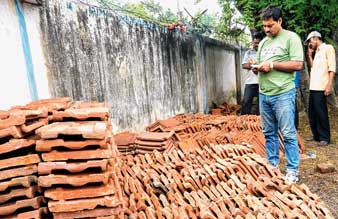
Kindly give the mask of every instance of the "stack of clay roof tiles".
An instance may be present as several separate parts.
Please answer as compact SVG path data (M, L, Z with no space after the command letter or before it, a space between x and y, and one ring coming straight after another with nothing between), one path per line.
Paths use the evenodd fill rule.
M116 175L116 167L118 152L112 136L112 130L110 121L109 110L105 104L94 102L89 103L81 102L73 102L68 98L56 98L52 99L35 101L26 105L13 107L8 111L0 111L0 214L0 218L18 218L22 219L37 218L99 218L112 217L119 214L124 208L121 188Z
M240 105L233 104L229 104L225 102L221 105L218 105L215 103L212 104L216 107L215 108L211 110L211 114L214 115L221 115L225 116L230 115L239 115L241 107Z
M277 169L268 164L265 159L253 152L251 148L245 145L229 145L218 145L206 146L193 152L184 152L178 149L173 150L170 154L156 151L150 154L133 156L129 155L124 158L119 176L127 204L126 210L121 218L139 218L146 219L165 218L169 219L178 218L206 218L211 219L224 218L249 219L282 218L309 218L313 219L318 218L332 219L333 217L320 198L314 194L304 185L290 184Z
M137 135L137 134L129 132L130 131L126 131L124 132L119 133L115 135L114 136L115 144L116 144L119 151L121 153L125 155L129 155L130 154L132 155L136 153L135 150L135 143Z
M48 208L51 213L52 211L54 219L98 217L103 217L118 213L123 210L122 196L117 179L114 166L117 150L112 137L112 131L109 118L109 109L102 104L76 103L69 108L63 111L53 111L52 118L53 123L40 128L36 132L41 139L36 142L36 150L42 153L41 157L44 162L40 162L38 167L39 177L38 182L40 186L45 188L44 196L48 199Z
M39 219L48 212L45 206L45 200L37 183L38 164L40 161L40 157L35 151L34 130L42 126L48 124L48 111L45 109L37 109L25 108L21 109L13 108L10 111L0 111L0 218L23 218L27 219L34 218Z
M139 154L144 154L149 153L155 150L159 151L160 152L166 152L170 153L170 151L174 149L176 145L176 142L179 140L174 131L170 131L172 132L143 132L138 135L136 141L135 140L136 153Z
M174 131L166 132L143 132L139 134L132 133L127 131L116 134L114 138L119 151L120 152L125 155L129 155L144 154L149 153L155 150L162 152L169 152L177 146L178 138Z
M205 115L206 114L181 114L169 119L171 124L177 124L174 126L164 128L162 124L167 122L163 119L161 122L157 121L149 126L148 126L147 130L151 130L161 132L162 130L169 131L174 131L181 140L177 143L182 150L194 150L195 147L201 148L205 145L230 143L234 144L247 143L251 145L256 153L260 154L263 157L265 157L265 140L261 126L260 117L255 115L233 116ZM298 135L299 146L301 153L304 149L304 145L300 136ZM282 153L284 152L284 148L281 135L279 135L280 143L281 147L280 148ZM172 121L176 119L176 122Z

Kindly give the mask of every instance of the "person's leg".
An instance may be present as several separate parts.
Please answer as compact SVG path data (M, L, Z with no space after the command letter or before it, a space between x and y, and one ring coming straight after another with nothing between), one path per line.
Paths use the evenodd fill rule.
M241 115L250 114L251 114L252 103L253 99L253 89L251 84L246 84L245 86L243 100L241 111Z
M291 170L294 171L298 171L300 162L299 157L299 150L297 138L296 130L294 122L295 116L295 89L292 90L277 96L276 97L273 102L273 108L276 114L276 118L278 122L278 126L282 134L285 149L285 153L287 161L286 167L287 171Z
M256 110L255 114L258 115L260 114L259 107L259 85L257 84L256 83L253 87L253 97L257 97L257 104L255 110Z
M313 107L316 113L316 118L317 118L316 122L316 126L318 134L319 141L325 141L329 143L330 141L330 130L328 113L327 102L326 96L324 95L324 91L314 91L313 93L314 107Z
M279 145L278 132L277 121L274 114L273 110L271 106L271 103L269 99L270 97L263 94L259 94L259 105L262 123L263 133L265 137L266 157L270 164L276 167L278 166L279 162Z
M313 137L314 140L319 141L319 134L317 128L317 117L315 107L315 98L314 100L315 93L314 95L315 91L310 90L309 97L309 101L308 116L309 122Z

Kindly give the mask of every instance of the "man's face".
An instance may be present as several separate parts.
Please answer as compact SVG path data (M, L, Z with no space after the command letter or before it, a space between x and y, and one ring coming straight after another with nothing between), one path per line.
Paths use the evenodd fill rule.
M255 38L252 43L254 50L256 50L257 52L259 44L261 40L256 38Z
M310 38L308 42L308 46L310 49L317 50L318 46L318 39L314 37L313 37L311 38Z
M268 37L273 37L277 35L281 29L282 19L280 18L279 17L278 21L274 21L272 17L270 17L270 18L266 20L262 20L263 26L263 28L265 32Z

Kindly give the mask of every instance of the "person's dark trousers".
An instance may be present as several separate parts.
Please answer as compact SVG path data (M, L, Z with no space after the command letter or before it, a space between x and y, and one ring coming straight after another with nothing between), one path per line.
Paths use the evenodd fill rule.
M253 98L256 97L257 97L257 101L258 102L259 87L258 84L246 84L245 86L243 100L241 111L241 113L242 115L247 114L252 114L252 108ZM256 113L257 114L259 114L259 105L257 102L257 108Z
M309 108L308 112L309 120L310 125L314 140L319 141L325 141L330 142L330 129L327 104L326 96L324 95L324 91L316 91L310 90L309 101Z
M299 113L297 104L297 100L296 99L295 110L295 126L296 130L298 130L299 122L299 114L298 116Z
M298 103L299 89L296 89L296 93L295 108L295 124L296 130L298 130L299 122L299 117L298 113L299 115L298 107Z

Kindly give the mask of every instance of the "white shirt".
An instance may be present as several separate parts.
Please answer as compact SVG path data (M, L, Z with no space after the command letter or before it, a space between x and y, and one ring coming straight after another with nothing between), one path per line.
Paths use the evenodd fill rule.
M258 84L258 78L256 74L254 74L252 70L247 70L245 76L245 84ZM256 54L257 54L256 50L252 49L251 49L247 51L246 52L243 59L242 64L248 63L249 59L253 59L256 60Z
M335 51L333 46L328 44L322 43L318 48L315 55L313 62L313 65L311 69L310 78L310 90L323 91L324 91L329 81L329 72L335 72L336 70L336 62Z

